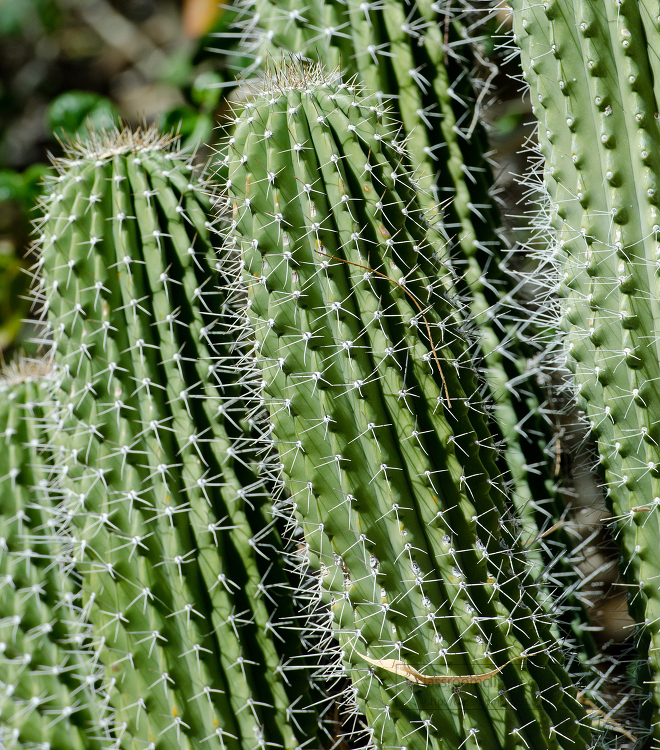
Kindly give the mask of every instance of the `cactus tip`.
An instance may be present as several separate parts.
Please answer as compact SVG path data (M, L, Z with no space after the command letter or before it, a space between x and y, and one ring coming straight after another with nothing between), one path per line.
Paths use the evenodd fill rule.
M132 127L123 124L118 127L113 127L91 132L83 138L78 136L74 139L59 140L66 156L59 158L52 157L53 165L59 170L68 169L72 163L82 159L105 159L113 155L142 152L155 150L160 151L173 149L178 143L179 137L171 133L162 133L156 125L147 126L146 124Z
M10 386L25 382L30 382L39 378L45 377L53 371L53 365L51 361L39 358L35 359L21 355L18 358L7 363L3 363L0 367L0 385Z

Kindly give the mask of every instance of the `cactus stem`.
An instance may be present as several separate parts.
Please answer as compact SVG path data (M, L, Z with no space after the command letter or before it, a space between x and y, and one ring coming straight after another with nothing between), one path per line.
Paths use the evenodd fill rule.
M451 398L445 376L441 365L438 356L431 331L430 325L419 302L413 293L403 285L381 272L362 264L325 253L316 248L316 252L320 255L361 269L385 279L399 288L409 297L419 312L425 326L430 347L445 391L446 397L447 408L451 410Z

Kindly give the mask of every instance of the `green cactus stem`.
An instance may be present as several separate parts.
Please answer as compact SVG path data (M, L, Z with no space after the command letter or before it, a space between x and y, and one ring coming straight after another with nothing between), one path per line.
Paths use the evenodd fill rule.
M335 82L320 69L299 65L273 71L236 118L226 152L232 220L228 253L239 251L249 300L238 329L254 328L257 344L244 366L257 365L247 378L264 398L270 419L264 430L278 450L272 472L281 469L290 495L291 523L300 529L298 566L318 570L318 583L309 605L317 617L312 626L325 632L325 651L341 658L336 667L352 678L346 699L367 717L374 746L418 748L587 747L590 731L581 722L582 713L554 647L526 560L510 522L508 505L462 327L444 297L443 270L432 261L437 248L427 247L427 229L413 182L402 166L403 149L380 105L362 98L354 85ZM406 679L401 662L427 676L450 676L458 683L415 687ZM501 668L493 678L469 685L468 677Z
M660 572L660 420L658 330L660 315L657 278L660 223L660 137L657 44L657 7L645 1L623 0L601 3L590 0L554 0L540 5L514 0L514 38L522 53L523 68L539 123L539 143L545 162L544 180L550 199L549 215L556 235L551 261L558 262L566 354L575 379L578 399L595 434L609 502L618 521L622 572L630 585L629 609L639 625L636 637L643 660L648 657L648 669L640 670L640 679L654 706L651 721L656 744L660 738L660 595L656 580Z
M150 130L103 134L73 148L65 159L55 163L60 175L45 199L39 249L39 298L54 344L53 358L61 374L59 419L53 422L51 442L57 455L58 532L82 588L107 678L112 680L115 721L130 730L134 749L282 748L294 750L316 735L318 712L311 708L306 673L289 671L300 650L295 634L286 629L288 613L280 545L268 508L269 499L258 476L236 375L225 367L229 340L223 325L225 298L217 289L219 280L206 184L168 138Z
M0 377L0 499L0 745L4 748L39 748L43 750L97 750L119 746L120 738L111 731L112 719L106 680L95 658L89 626L85 621L80 594L62 570L63 556L53 528L54 508L49 505L48 473L41 470L45 423L49 416L50 373L47 364L24 362L7 367Z
M490 314L499 297L492 284L501 285L505 243L499 232L500 216L490 193L493 181L490 164L484 156L489 149L479 119L481 100L474 87L484 83L473 78L474 50L467 29L441 1L405 3L398 0L370 2L299 2L295 0L246 0L237 10L236 28L244 35L245 44L255 57L254 65L244 75L263 68L263 61L294 53L319 62L329 71L340 65L345 81L356 76L392 113L401 124L410 160L408 168L413 170L420 186L419 201L431 217L442 205L443 223L438 227L444 238L445 263L451 263L456 275L447 277L448 288L465 296L474 320L486 326L484 349L502 364L494 352L507 336L506 328ZM511 375L500 378L499 390Z
M425 1L406 4L396 1L358 3L320 2L302 3L295 0L248 0L237 9L237 28L241 29L247 46L255 56L254 69L260 71L266 57L277 58L284 52L299 54L322 64L329 70L339 66L347 80L357 74L364 85L383 102L387 101L402 124L408 147L416 166L423 205L433 210L449 197L453 197L446 216L445 229L457 237L465 258L471 258L480 250L491 253L493 244L499 244L495 231L499 225L499 217L489 193L491 182L490 168L482 155L487 151L478 117L479 105L472 75L474 56L466 26L455 19L449 7ZM466 273L481 275L481 268L475 266Z
M410 158L408 168L414 170L420 187L419 200L429 219L441 204L443 223L435 227L444 241L444 262L452 267L455 274L445 276L449 292L458 295L477 332L484 360L483 369L493 401L493 426L505 447L500 465L511 479L514 500L524 523L527 539L534 539L564 517L566 512L543 447L553 438L552 424L543 414L548 398L535 381L537 373L527 365L529 352L520 343L508 309L516 284L507 268L508 246L500 231L500 216L492 194L494 180L487 156L488 144L480 119L482 98L489 84L474 74L476 55L484 63L470 35L478 25L477 14L445 2L387 0L372 2L343 1L247 0L239 5L236 26L255 58L253 70L261 70L263 60L293 53L318 61L329 70L340 64L345 81L354 75L400 120ZM556 556L548 545L536 553L537 575L542 576L546 567L557 568ZM593 655L593 645L582 627L587 621L583 611L571 623L586 654ZM533 420L541 431L542 442L526 439L522 432ZM549 539L550 546L571 541L558 530ZM565 582L577 580L570 564L561 572ZM488 62L491 77L497 67ZM561 587L553 589L556 596L562 596ZM577 613L581 606L572 602Z

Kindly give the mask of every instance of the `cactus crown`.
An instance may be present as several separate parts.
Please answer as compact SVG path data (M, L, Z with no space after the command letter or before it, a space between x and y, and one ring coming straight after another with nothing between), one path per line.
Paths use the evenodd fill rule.
M334 84L341 85L342 77L341 68L327 70L322 63L306 60L299 55L289 54L286 61L272 61L266 66L263 77L256 79L247 79L246 84L254 92L255 96L278 93L284 94L288 90L308 91L315 88ZM347 85L355 84L355 75L352 81L347 83Z
M29 358L20 353L16 358L5 364L0 371L0 384L6 388L17 385L21 383L30 382L44 378L54 372L53 362L46 358Z
M176 149L179 139L172 134L163 133L154 125L148 126L144 125L134 128L126 126L100 130L92 130L83 138L78 137L61 142L64 152L64 156L53 159L53 166L62 174L80 160L103 159L122 154L154 151L163 152L171 152Z

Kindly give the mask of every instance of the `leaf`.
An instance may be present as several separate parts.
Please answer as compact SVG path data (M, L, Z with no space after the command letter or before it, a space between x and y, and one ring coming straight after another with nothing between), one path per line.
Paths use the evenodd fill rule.
M471 684L480 683L490 679L502 671L505 667L513 662L535 655L524 653L511 659L501 666L489 672L477 675L452 675L430 676L424 675L403 661L393 659L375 660L359 652L355 651L358 656L373 665L403 677L411 683L426 686L436 684Z

